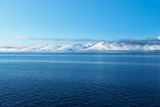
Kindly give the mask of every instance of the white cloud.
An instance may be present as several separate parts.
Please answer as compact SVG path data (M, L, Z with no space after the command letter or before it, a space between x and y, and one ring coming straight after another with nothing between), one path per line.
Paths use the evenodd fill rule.
M18 36L13 39L20 40L30 40L43 41L66 41L79 42L85 42L89 41L87 42L92 41L93 43L93 41L97 42L95 41L100 41L95 39L81 38L75 38L77 39L71 38L48 38L36 37L22 36Z
M27 40L32 39L30 37L26 36L18 36L13 39L20 40Z
M4 40L5 39L4 36L0 36L0 40Z

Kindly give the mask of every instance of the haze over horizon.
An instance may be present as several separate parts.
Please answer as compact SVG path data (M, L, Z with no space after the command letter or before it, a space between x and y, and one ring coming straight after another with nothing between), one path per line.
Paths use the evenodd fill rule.
M138 40L142 41L148 39L156 39L160 38L160 20L159 22L160 16L159 12L160 10L160 0L98 0L38 0L0 0L0 46L14 46L19 47L36 45L38 44L45 45L50 44L61 45L65 44L88 43L86 42L96 43L99 41L108 41L131 40Z

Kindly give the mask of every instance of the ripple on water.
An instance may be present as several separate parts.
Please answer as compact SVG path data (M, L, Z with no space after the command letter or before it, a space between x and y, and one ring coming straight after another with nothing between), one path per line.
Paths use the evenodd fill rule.
M26 55L24 59L22 56L17 60L12 57L14 60L10 61L8 57L7 61L4 54L3 57L0 61L0 106L3 107L68 107L104 107L108 106L115 107L142 107L147 106L151 107L160 106L160 68L158 63L160 59L156 57L140 57L140 56L132 58L132 55L128 57L121 56L111 57L109 55L105 56L101 55L101 57L96 57L96 55L87 57L83 56L74 55L74 57L65 55L57 56L55 55L47 57L47 55L40 56L32 55ZM57 61L56 57L64 57L59 61ZM31 59L35 57L35 60ZM141 60L137 59L141 58Z

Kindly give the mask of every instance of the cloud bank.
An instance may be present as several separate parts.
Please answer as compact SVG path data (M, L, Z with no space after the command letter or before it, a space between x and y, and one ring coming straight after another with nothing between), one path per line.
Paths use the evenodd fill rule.
M51 45L53 44L47 45L38 45L27 47L7 47L1 46L0 48L0 52L110 52L117 51L115 52L133 51L131 52L136 51L141 52L141 51L145 52L156 51L160 51L160 39L147 39L145 40L122 40L110 42L102 41L95 43L78 43L74 44L58 45ZM18 40L25 39L30 39L26 37L22 37L17 39L20 39Z
M22 36L18 36L13 39L18 40L29 40L42 41L65 41L78 42L89 42L87 41L93 42L100 41L96 39L82 38L75 39L71 38L46 38L36 37Z

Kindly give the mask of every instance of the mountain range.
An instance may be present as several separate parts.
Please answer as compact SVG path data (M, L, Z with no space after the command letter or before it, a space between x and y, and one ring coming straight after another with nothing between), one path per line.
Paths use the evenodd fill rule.
M73 44L59 45L52 45L54 44L46 45L39 45L24 47L9 47L1 46L0 48L0 52L104 52L123 51L160 51L160 40L150 40L150 42L146 41L148 40L142 42L142 41L124 40L122 41L116 41L110 42L102 41L95 43L77 43Z

